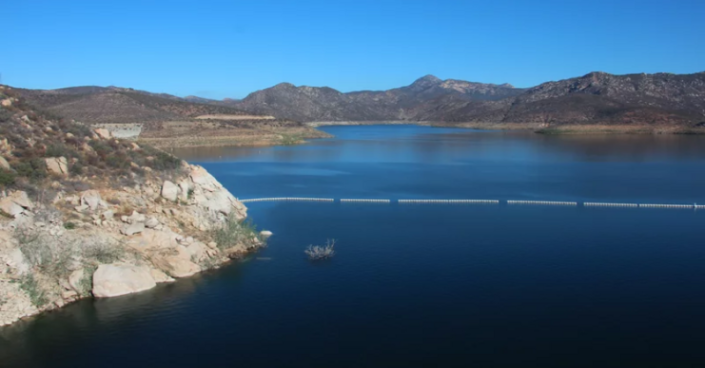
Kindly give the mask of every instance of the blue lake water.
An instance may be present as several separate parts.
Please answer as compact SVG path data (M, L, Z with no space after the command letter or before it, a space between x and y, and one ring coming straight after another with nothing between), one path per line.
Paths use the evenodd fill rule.
M336 137L300 146L182 150L177 153L204 166L239 198L279 197L392 198L392 204L334 203L251 203L249 213L258 226L275 232L268 247L246 261L136 295L97 301L87 300L0 331L0 367L192 367L196 366L295 367L693 367L705 366L705 211L639 208L604 208L506 205L506 199L648 203L705 203L705 142L701 137L647 136L589 137L540 136L528 133L463 130L407 126L323 127ZM393 200L414 198L463 198L503 200L499 205L399 204ZM308 244L322 244L328 239L337 239L336 256L327 262L310 263L302 252Z

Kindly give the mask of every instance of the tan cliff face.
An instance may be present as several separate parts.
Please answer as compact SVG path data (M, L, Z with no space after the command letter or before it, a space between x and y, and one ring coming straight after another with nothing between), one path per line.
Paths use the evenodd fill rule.
M161 182L152 181L133 187L126 187L119 190L110 189L90 190L70 195L58 194L52 205L39 205L30 200L24 192L14 191L2 195L0 203L4 208L16 208L13 214L0 220L0 296L0 325L11 323L20 318L62 306L72 301L88 296L109 297L147 290L162 282L167 282L213 268L262 244L254 232L233 246L215 243L211 234L214 229L224 226L230 217L240 222L246 217L248 209L202 167L185 164L184 176ZM64 219L66 210L73 217L71 229L67 229ZM47 262L62 262L61 269L54 269Z
M147 290L162 282L169 282L215 267L262 245L259 235L246 223L247 209L207 171L152 147L113 137L110 132L54 117L35 109L13 90L0 85L0 101L8 101L0 107L0 245L0 325L9 324L21 318L56 308L84 297L109 297Z

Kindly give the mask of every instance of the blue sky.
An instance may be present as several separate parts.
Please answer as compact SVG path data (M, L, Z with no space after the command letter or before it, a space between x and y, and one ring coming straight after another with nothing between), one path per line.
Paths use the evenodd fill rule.
M406 85L424 75L491 83L510 83L521 88L598 71L614 73L655 72L691 73L705 70L705 0L563 0L559 1L383 0L361 0L137 1L71 1L1 0L2 34L0 69L4 84L29 88L54 88L82 85L115 85L180 95L198 95L211 98L244 97L247 93L286 81L297 85L328 86L344 91L385 89Z

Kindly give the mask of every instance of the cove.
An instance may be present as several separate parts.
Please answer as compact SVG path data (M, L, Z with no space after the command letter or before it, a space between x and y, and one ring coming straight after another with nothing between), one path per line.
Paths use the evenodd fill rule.
M704 211L660 208L603 208L552 206L406 204L392 203L331 203L265 202L248 204L250 216L259 227L275 232L267 248L241 263L139 294L99 301L84 300L62 309L0 330L0 367L232 366L259 367L421 367L431 366L538 367L696 366L704 360L702 332L705 325L705 251L702 234ZM476 198L480 199L679 204L705 203L705 147L701 138L669 136L543 136L519 132L478 131L410 126L324 127L337 138L314 141L302 146L184 150L177 154L203 166L239 198L304 197L403 199ZM337 255L328 262L310 263L302 252L308 244L322 244L328 239L337 239Z

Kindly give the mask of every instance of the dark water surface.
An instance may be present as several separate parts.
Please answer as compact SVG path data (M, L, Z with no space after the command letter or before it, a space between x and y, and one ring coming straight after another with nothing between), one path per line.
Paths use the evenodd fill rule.
M275 232L267 247L248 261L136 295L97 301L86 300L0 331L0 367L610 367L705 367L705 212L679 209L603 208L491 205L351 204L331 203L250 203L250 215L259 226ZM705 203L705 139L694 137L549 137L523 133L489 132L405 126L324 127L338 138L292 147L182 150L179 155L200 163L240 198L293 196L347 198L438 198L517 199L651 203ZM311 264L302 251L309 244L323 244L328 237L337 239L337 256L328 262Z

